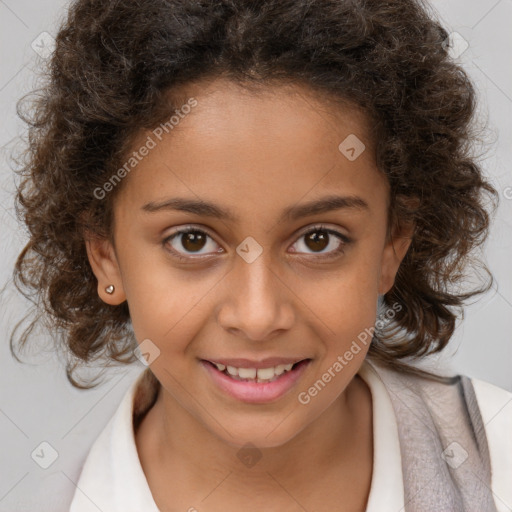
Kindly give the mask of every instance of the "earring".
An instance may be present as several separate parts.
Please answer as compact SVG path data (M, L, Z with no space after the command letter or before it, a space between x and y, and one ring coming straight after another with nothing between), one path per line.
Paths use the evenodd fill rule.
M110 285L105 288L105 292L108 294L113 294L115 289L114 285Z

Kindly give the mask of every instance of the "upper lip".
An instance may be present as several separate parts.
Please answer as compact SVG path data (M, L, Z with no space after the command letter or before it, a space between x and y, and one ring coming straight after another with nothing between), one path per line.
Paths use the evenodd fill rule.
M222 364L226 366L231 366L239 368L253 368L257 369L274 367L280 365L293 364L309 358L299 357L271 357L257 361L244 358L224 358L204 359L212 363Z

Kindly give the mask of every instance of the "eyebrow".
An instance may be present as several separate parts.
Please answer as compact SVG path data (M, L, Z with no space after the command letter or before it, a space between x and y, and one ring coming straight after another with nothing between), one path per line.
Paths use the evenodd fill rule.
M358 196L341 196L331 195L299 205L294 205L287 208L283 211L280 217L279 222L287 220L292 221L317 214L343 209L358 211L369 211L369 205L365 200ZM150 202L142 206L142 209L147 212L156 212L164 210L174 210L187 212L200 216L211 217L233 222L238 222L239 218L231 210L203 200L199 200L183 198L171 198L158 202Z

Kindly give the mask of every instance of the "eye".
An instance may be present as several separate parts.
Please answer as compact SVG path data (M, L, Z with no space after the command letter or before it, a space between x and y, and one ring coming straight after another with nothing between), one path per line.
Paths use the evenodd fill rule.
M321 257L335 257L343 252L345 246L349 244L351 240L343 234L335 230L320 226L315 226L301 235L295 245L299 245L300 249L294 249L293 252L305 252L308 254L317 254ZM313 251L308 253L307 248ZM305 241L301 242L302 238ZM307 250L305 251L302 248Z
M178 230L168 237L163 242L164 245L170 246L170 251L179 259L185 260L190 259L190 255L195 255L204 256L208 254L224 252L222 248L219 250L214 247L218 247L211 236L207 232L195 227L190 227L184 229Z
M213 254L225 252L214 241L212 237L205 231L196 227L189 227L175 231L172 235L163 240L163 245L168 247L173 256L181 260L198 259ZM329 258L338 256L351 241L348 237L337 231L323 226L314 226L300 236L298 241L293 245L299 245L300 249L293 249L292 252L310 254L314 257ZM308 253L308 249L312 251Z

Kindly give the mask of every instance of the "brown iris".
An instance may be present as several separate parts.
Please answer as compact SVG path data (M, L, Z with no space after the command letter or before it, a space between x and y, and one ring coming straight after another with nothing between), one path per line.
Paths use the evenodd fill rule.
M326 231L318 230L305 235L305 242L311 250L320 251L324 249L328 244L329 240L328 239L329 235Z
M206 240L207 234L195 231L193 232L189 232L181 235L181 242L183 246L186 250L191 252L198 251L204 247Z

